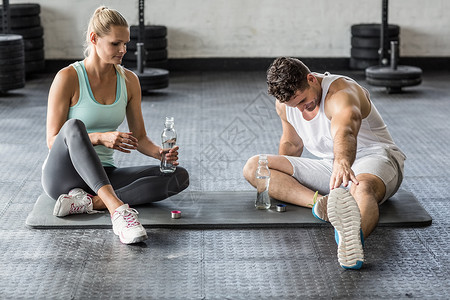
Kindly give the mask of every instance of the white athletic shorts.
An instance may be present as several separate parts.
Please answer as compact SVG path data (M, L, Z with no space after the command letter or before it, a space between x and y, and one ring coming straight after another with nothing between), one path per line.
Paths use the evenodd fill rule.
M404 163L405 157L403 153L395 149L389 149L377 146L378 147L372 147L358 151L355 161L351 167L356 176L360 174L367 173L372 174L380 178L386 186L386 192L384 197L380 204L395 194L403 181ZM314 191L318 191L322 195L326 195L330 193L329 186L332 170L333 160L329 159L316 159L288 156L284 156L290 161L294 171L292 175L295 178L304 186Z

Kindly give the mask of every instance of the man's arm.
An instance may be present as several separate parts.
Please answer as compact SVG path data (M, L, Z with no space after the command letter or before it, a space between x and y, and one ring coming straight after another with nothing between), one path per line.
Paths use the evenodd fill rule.
M287 121L286 114L286 109L285 104L276 101L276 110L281 120L282 124L283 131L282 135L280 139L279 151L279 155L297 156L301 156L303 149L303 142L291 124Z
M339 91L330 97L326 104L326 108L327 114L331 116L331 133L333 140L334 146L333 150L334 154L333 171L330 180L330 189L338 188L342 183L346 187L350 181L357 185L359 183L351 168L356 156L357 142L357 136L361 125L362 119L359 96L358 93L349 89Z

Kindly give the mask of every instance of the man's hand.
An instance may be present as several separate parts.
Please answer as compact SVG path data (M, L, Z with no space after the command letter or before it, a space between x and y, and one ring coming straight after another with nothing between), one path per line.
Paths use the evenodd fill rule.
M332 190L341 186L342 185L346 187L348 186L349 182L352 182L358 186L359 182L356 178L355 174L351 168L347 163L343 162L337 162L335 161L333 165L333 171L330 180L330 190Z

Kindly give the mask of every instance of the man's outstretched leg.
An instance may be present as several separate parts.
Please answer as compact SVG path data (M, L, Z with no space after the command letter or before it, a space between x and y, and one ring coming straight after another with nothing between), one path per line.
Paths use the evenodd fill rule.
M379 215L378 204L384 197L385 189L384 183L376 176L368 174L361 174L358 176L359 184L351 186L351 192L343 188L338 188L331 191L328 197L327 212L328 219L335 229L335 238L338 245L338 259L341 266L346 269L357 269L361 268L364 261L364 253L363 251L364 241L378 224Z

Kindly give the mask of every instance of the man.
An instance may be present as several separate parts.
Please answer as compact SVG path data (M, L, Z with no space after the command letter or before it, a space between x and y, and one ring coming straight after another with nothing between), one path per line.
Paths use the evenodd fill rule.
M338 244L338 261L344 269L360 269L364 261L363 242L376 227L379 217L378 206L397 192L402 181L405 156L395 144L384 122L369 97L368 91L353 80L344 76L313 73L298 59L282 57L275 60L267 71L268 92L276 98L276 110L281 119L283 131L279 147L279 155L267 156L271 173L269 195L275 199L302 206L309 207L313 206L313 215L320 220L331 222L335 229L335 237ZM258 155L248 159L243 171L245 177L254 187ZM313 159L301 157L304 148L320 159ZM317 203L314 194L318 191Z

